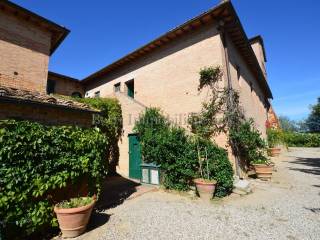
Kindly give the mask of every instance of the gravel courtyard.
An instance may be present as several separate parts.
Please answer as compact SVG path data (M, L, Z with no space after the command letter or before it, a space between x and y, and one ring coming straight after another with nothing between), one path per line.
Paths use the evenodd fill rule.
M285 239L320 239L320 149L291 148L290 151L275 159L277 170L271 183L253 181L254 193L241 197L237 195L232 195L228 198L210 203L204 203L188 196L165 192L161 190L147 193L139 197L126 201L122 204L99 214L101 218L107 219L104 223L78 238L83 240L106 239L134 239L138 240L145 239L163 239L167 240L176 239Z

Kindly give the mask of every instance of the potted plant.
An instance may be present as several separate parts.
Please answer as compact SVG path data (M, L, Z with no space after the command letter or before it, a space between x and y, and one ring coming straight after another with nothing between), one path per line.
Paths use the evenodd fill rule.
M203 158L201 155L201 150L200 152L199 141L197 145L198 156L199 168L200 178L193 179L198 193L201 199L206 200L204 201L209 201L213 198L217 182L217 181L213 179L210 175L209 164L208 156L206 147L204 147L205 155Z
M280 130L273 129L269 128L268 130L267 128L267 134L268 150L268 155L272 157L276 157L280 155L281 151L281 149L279 146L283 143L282 138L282 134Z
M66 238L70 238L79 236L85 231L94 205L96 201L96 196L92 197L83 197L73 198L68 201L64 201L59 203L54 206L54 212L56 213L60 228L62 233L62 237Z
M254 168L256 175L259 179L267 181L271 180L273 168L274 168L274 165L270 163L266 157L261 156L261 158L255 160L251 163Z

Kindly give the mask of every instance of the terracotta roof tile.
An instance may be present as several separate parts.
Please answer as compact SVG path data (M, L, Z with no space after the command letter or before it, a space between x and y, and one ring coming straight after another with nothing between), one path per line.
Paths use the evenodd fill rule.
M44 104L50 106L50 105L60 107L92 112L98 112L98 111L91 108L87 105L79 102L68 99L65 99L50 95L44 94L38 92L19 89L2 86L0 86L0 101L4 99L7 99L32 103Z

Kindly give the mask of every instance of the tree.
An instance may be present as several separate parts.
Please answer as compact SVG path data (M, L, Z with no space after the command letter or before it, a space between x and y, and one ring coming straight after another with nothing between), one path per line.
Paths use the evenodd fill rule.
M297 132L299 129L296 122L295 121L290 119L286 116L280 116L279 119L281 127L284 131L293 132Z
M310 132L315 133L320 133L320 97L318 97L318 100L316 104L312 106L311 107L311 112L309 116L306 121L306 124Z

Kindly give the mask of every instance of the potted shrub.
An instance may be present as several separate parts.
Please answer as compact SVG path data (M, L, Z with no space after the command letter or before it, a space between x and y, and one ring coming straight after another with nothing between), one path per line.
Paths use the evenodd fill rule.
M271 180L273 168L274 168L274 165L269 162L268 162L267 158L263 157L262 158L255 160L251 163L254 168L256 175L259 179L264 180L266 181Z
M199 146L199 139L197 139L197 146L198 158L199 168L200 178L198 178L194 179L194 184L195 182L196 189L201 199L208 201L209 201L213 198L217 182L217 181L210 176L210 173L208 156L206 147L204 147L205 156L203 158L201 155L201 150Z
M281 151L281 149L279 146L283 143L282 138L282 134L280 130L272 129L267 129L267 134L268 150L268 155L272 157L276 157L280 155Z
M197 191L201 199L208 201L209 201L213 198L216 186L216 181L212 179L198 178L193 180L196 186Z
M62 237L66 238L70 238L79 236L85 231L94 205L96 201L96 196L92 197L85 197L73 198L68 201L64 201L56 204L54 208L54 212L56 213L60 228L62 233Z

